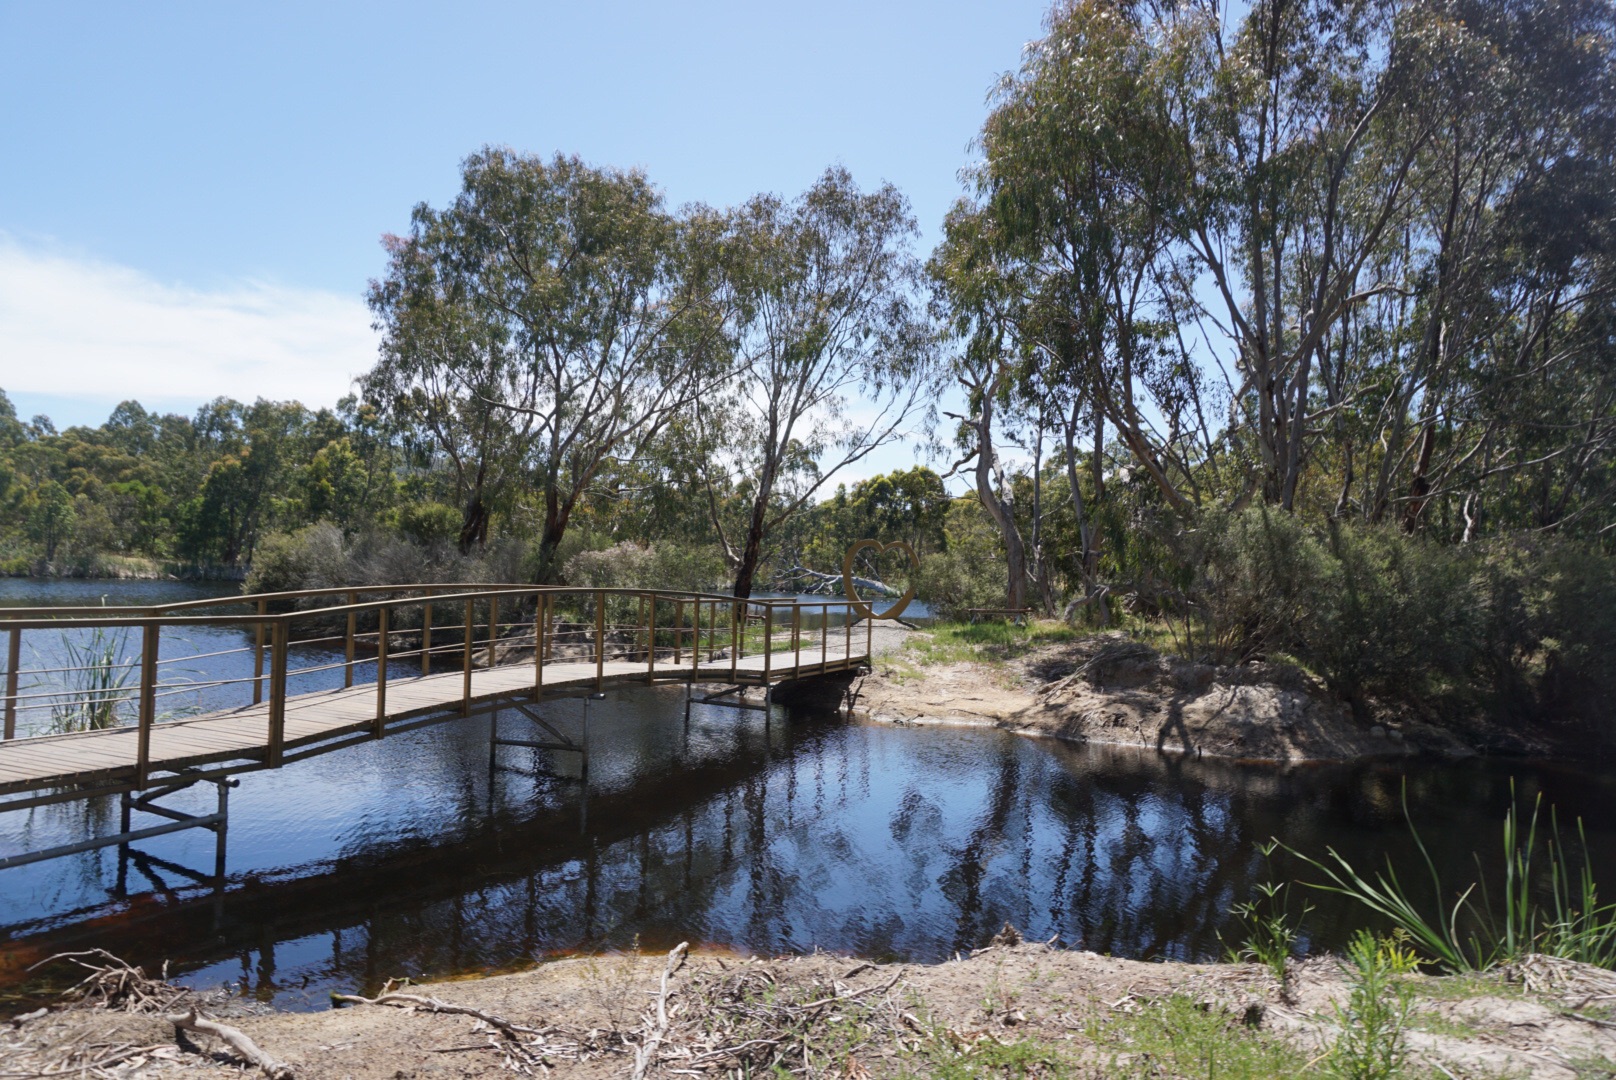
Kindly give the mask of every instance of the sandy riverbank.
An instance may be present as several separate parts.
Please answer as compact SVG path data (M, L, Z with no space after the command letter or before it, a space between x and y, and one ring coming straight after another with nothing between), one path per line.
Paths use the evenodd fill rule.
M1039 945L1005 943L938 965L879 965L826 955L772 960L701 954L671 964L666 956L606 956L555 961L521 973L399 988L417 1003L365 1004L312 1013L277 1013L217 994L190 994L147 983L100 1006L62 1007L0 1029L0 1074L177 1077L244 1076L239 1053L212 1035L194 1034L179 1042L165 1016L194 1007L237 1029L296 1077L368 1080L509 1075L509 1070L580 1077L773 1075L775 1065L805 1075L844 1078L916 1076L1290 1076L1311 1074L1336 1047L1353 982L1346 967L1330 957L1292 964L1284 987L1263 967L1126 961ZM1519 971L1489 978L1406 977L1413 1005L1403 1036L1421 1075L1575 1078L1616 1061L1616 1024L1609 1021L1616 975L1563 962L1535 960Z
M856 687L858 711L882 722L982 724L1071 741L1144 748L1167 753L1275 763L1431 756L1464 757L1483 750L1551 757L1555 749L1547 740L1476 723L1462 734L1431 724L1405 710L1379 710L1370 719L1360 719L1321 684L1294 667L1266 662L1227 668L1169 658L1121 634L1098 634L1074 642L1040 645L1007 657L925 663L925 632L889 628L876 636L873 672Z

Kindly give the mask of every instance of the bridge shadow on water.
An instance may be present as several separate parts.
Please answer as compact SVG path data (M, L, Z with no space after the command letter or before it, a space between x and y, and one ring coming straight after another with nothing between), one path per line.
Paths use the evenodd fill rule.
M628 948L665 949L680 940L769 954L817 949L930 962L979 945L1009 921L1029 936L1134 957L1212 958L1238 933L1227 912L1270 874L1254 848L1272 835L1313 853L1332 845L1359 863L1412 859L1400 803L1405 784L1435 857L1454 881L1474 876L1471 853L1493 843L1512 780L1592 822L1616 820L1611 786L1550 770L1488 765L1359 766L1282 771L1032 740L984 729L895 728L776 708L771 716L698 705L686 731L681 689L623 690L593 705L589 783L581 783L576 756L503 747L490 785L486 718L446 724L245 780L232 808L228 881L220 894L179 871L206 862L209 840L182 836L152 842L122 870L131 894L118 897L116 853L98 851L2 879L0 987L18 1003L48 988L23 971L56 951L98 947L153 967L165 960L193 986L228 984L283 1007L324 1007L328 990L375 989L385 978L505 970L558 954ZM1314 947L1335 947L1363 917L1321 896L1310 926ZM38 819L38 828L109 830L112 811L83 806ZM576 730L581 701L552 705L554 723ZM1613 853L1610 832L1593 833L1598 852ZM505 712L502 734L522 722Z

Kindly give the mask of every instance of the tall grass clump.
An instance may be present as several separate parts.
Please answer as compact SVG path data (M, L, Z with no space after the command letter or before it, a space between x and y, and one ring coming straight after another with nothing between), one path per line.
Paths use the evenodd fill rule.
M112 633L95 626L87 642L77 641L71 633L62 634L62 651L65 658L64 692L51 703L50 730L55 733L101 730L118 726L120 707L134 695L134 689L130 685L135 673L135 663L126 657L127 630Z
M1581 821L1577 823L1575 845L1565 843L1552 809L1544 828L1539 797L1525 821L1513 800L1503 823L1502 895L1495 899L1483 878L1453 893L1447 889L1411 818L1410 829L1430 880L1433 900L1422 903L1402 881L1388 859L1385 869L1368 875L1331 848L1322 860L1286 849L1325 876L1312 887L1353 899L1387 920L1440 965L1452 972L1479 972L1538 953L1616 969L1616 904L1602 901L1592 871Z

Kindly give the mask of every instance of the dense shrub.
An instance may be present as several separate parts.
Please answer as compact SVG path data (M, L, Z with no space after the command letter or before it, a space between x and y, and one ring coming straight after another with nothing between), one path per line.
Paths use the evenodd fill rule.
M267 534L257 547L244 587L247 592L288 591L366 585L461 582L516 583L524 581L528 554L526 546L514 541L495 542L474 555L462 555L450 544L413 541L394 533L368 530L347 538L337 526L325 521L290 532Z
M1176 584L1158 603L1186 656L1234 664L1260 655L1287 654L1317 672L1332 690L1358 707L1373 698L1456 705L1509 714L1609 719L1616 692L1616 674L1607 660L1616 648L1616 559L1572 541L1540 536L1501 539L1482 544L1447 546L1388 527L1305 524L1295 517L1260 508L1238 513L1210 513L1167 535L1162 549L1172 559L1155 569L1160 578Z
M997 532L990 525L981 506L973 499L957 499L950 505L944 523L945 550L922 557L916 579L916 596L941 618L960 618L968 608L1003 606L1006 588L1006 561Z
M570 557L563 566L563 581L570 585L600 588L655 588L672 590L719 591L723 589L726 567L718 549L712 546L663 544L646 545L625 541L608 548L582 551Z
M421 501L402 504L396 511L396 526L404 535L418 543L429 546L450 544L458 538L463 518L461 511L444 503L431 501Z
M1292 651L1302 636L1310 602L1330 589L1332 568L1318 542L1293 516L1257 510L1243 513L1209 513L1174 538L1167 548L1178 560L1163 576L1178 586L1160 605L1180 637L1180 650L1196 658L1235 664L1269 651Z
M294 531L268 534L258 543L244 587L247 593L279 592L334 587L354 583L349 576L349 566L342 530L328 522L320 522Z

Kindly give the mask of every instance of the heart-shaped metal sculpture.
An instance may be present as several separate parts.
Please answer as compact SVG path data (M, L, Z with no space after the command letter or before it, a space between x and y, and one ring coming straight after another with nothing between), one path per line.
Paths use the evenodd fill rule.
M855 556L865 548L874 548L878 555L891 551L900 551L906 554L913 569L918 570L919 560L910 544L902 540L885 543L871 539L863 539L852 545L845 554L843 572L845 593L853 610L865 619L897 619L915 597L915 586L913 580L904 594L887 611L877 614L858 594L852 569Z

